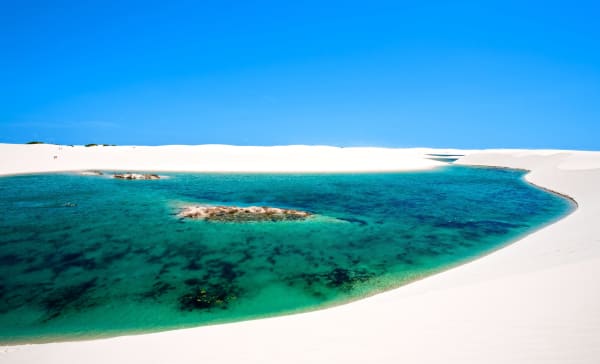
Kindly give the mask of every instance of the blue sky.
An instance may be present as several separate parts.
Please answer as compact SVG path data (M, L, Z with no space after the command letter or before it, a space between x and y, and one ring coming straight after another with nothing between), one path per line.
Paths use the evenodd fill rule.
M35 140L68 144L100 143L119 144L193 144L216 143L254 145L307 144L452 147L471 148L502 147L600 149L600 6L592 2L562 1L441 2L265 1L191 1L187 2L119 1L23 1L0 1L0 142L20 143Z

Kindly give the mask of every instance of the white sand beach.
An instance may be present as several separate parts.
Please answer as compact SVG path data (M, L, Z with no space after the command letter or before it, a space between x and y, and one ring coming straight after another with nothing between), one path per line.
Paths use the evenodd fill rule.
M457 163L528 169L527 182L573 197L579 206L572 214L502 249L474 261L396 289L351 303L314 312L243 322L97 340L0 347L0 363L386 363L600 363L600 191L600 152L544 150L483 150L348 148L298 146L280 147L182 146L142 147L74 147L50 145L18 145L0 144L0 174L103 169L108 170L246 172L295 172L389 171L433 168L444 164L428 159L427 153L465 154Z

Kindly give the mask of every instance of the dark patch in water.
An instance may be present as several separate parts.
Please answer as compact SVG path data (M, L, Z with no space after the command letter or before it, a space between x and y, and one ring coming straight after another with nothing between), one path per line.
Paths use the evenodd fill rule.
M192 286L200 285L198 284L202 283L202 280L201 280L197 278L189 278L191 279L187 279L183 282L187 285Z
M328 282L328 286L332 287L336 287L345 289L349 289L353 288L355 284L365 282L372 278L374 274L364 269L351 270L342 268L336 268L325 276Z
M0 256L0 265L15 265L21 263L23 260L23 258L15 254L8 254Z
M87 270L93 270L97 268L97 264L95 260L90 258L85 258L85 253L81 252L74 253L65 254L61 257L59 262L52 265L52 269L55 276L57 276L69 269L78 267Z
M190 292L179 297L179 306L181 311L208 310L215 308L226 309L232 301L237 300L241 291L238 286L229 285L211 285L205 288L197 288Z
M227 262L223 262L221 266L221 270L220 274L221 278L229 282L234 280L234 279L238 277L238 272L234 269L234 265L231 263Z
M242 252L243 256L240 260L238 260L236 264L239 265L251 260L253 257L253 255L247 250L245 250Z
M84 252L80 252L61 254L53 251L52 253L44 255L42 260L38 262L31 260L29 265L23 270L23 273L30 273L40 271L47 269L51 269L55 278L62 273L72 268L76 268L77 267L86 270L93 270L97 268L97 264L94 259L86 258Z
M126 255L130 253L132 249L130 245L126 248L119 251L118 251L103 255L101 259L101 263L100 263L102 266L109 265L115 262L116 261L123 259Z
M164 257L161 255L146 255L146 263L151 264L157 264L164 260Z
M357 284L366 282L375 276L374 272L363 269L358 269L354 270L337 267L326 273L316 274L305 273L286 279L286 283L289 285L294 285L294 282L299 281L304 282L305 289L313 294L318 289L314 286L325 286L331 289L331 288L338 289L342 291L351 291Z
M156 300L161 296L174 289L176 288L171 284L166 282L160 281L158 281L153 284L152 289L149 290L141 294L141 297L145 299L151 299Z
M42 300L41 304L46 311L46 315L43 320L44 323L59 316L66 310L71 308L75 309L79 309L92 306L94 305L86 300L90 290L96 286L97 278L93 278L84 282L55 290L46 298Z
M158 276L160 276L168 272L169 272L171 267L176 266L176 263L172 262L168 262L168 263L163 264L158 274Z
M73 253L69 253L65 254L61 257L61 262L66 263L71 261L75 261L80 259L83 258L85 253L83 252L77 252Z
M188 270L197 271L201 269L201 265L197 262L197 260L193 258L193 259L188 260L188 262L184 269Z
M451 221L439 222L434 225L438 227L455 229L463 231L476 231L480 233L487 234L506 234L512 229L523 227L525 226L521 224L516 224L499 221L489 220L479 220L477 221Z

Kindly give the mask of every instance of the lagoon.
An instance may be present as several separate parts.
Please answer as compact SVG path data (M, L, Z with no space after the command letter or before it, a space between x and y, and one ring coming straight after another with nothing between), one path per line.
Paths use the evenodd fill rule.
M58 174L17 176L0 178L0 206L3 212L0 222L0 342L52 341L107 336L241 320L310 310L343 303L405 284L491 252L564 215L573 208L570 201L527 184L520 170L451 166L428 171L366 174L213 174L165 173L170 178L158 180L126 181L97 176ZM315 217L302 221L232 223L182 220L176 216L182 205L199 203L242 206L262 205L311 211Z

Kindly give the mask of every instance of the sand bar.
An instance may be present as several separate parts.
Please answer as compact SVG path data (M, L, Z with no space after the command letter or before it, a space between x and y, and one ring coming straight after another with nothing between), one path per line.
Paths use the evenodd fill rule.
M315 312L244 322L98 340L0 347L0 363L261 363L600 363L600 242L600 152L503 150L467 151L440 149L403 149L308 147L283 147L239 149L227 146L105 147L90 151L80 147L62 147L65 152L54 159L51 154L56 146L0 145L0 174L97 169L216 171L327 171L350 171L399 170L429 168L440 164L425 158L427 153L466 154L457 163L527 169L531 171L525 178L530 182L572 197L578 202L578 209L567 217L483 258L399 288L352 303ZM284 166L281 155L294 158ZM184 154L183 160L168 160ZM252 161L258 155L266 159Z

